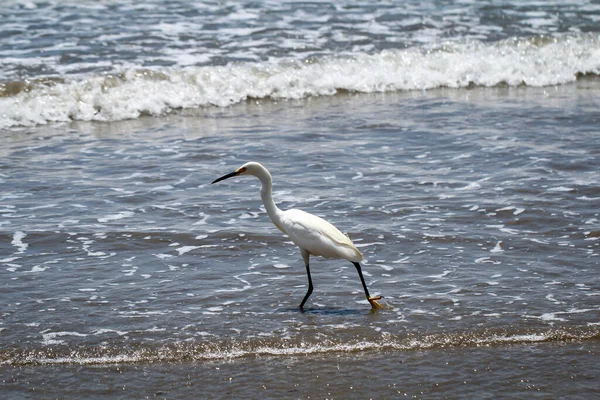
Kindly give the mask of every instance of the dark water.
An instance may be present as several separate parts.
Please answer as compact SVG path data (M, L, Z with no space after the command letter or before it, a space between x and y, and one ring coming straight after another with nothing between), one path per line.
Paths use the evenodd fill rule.
M424 3L406 7L335 2L278 5L168 2L162 10L152 2L10 2L0 8L11 22L2 28L2 92L0 96L0 375L7 398L166 398L393 398L593 398L599 389L600 269L600 92L596 5L585 1L575 5ZM347 233L365 255L363 270L372 295L384 295L388 309L371 312L353 265L345 261L315 259L311 265L315 290L304 313L297 309L308 287L299 250L271 224L260 202L258 179L243 177L211 185L211 181L249 161L261 161L274 175L274 199L282 209L297 208L322 216ZM53 49L38 41L44 37L56 44Z

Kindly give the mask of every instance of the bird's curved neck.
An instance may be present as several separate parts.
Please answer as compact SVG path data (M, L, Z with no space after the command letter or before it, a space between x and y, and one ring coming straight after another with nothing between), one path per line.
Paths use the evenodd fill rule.
M280 221L282 216L282 212L276 205L273 199L272 194L272 178L269 172L265 169L263 173L258 176L262 184L261 191L261 198L263 202L265 208L269 216L272 221L279 229L283 231Z

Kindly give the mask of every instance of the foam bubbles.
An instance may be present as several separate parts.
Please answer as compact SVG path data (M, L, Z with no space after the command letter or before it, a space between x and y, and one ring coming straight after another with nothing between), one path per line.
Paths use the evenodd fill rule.
M47 332L42 335L43 339L43 345L52 345L63 344L67 341L59 338L72 336L70 337L85 337L88 335L77 332L62 331L60 332Z
M189 252L199 248L199 246L183 246L181 247L176 249L179 255L182 255Z
M23 239L27 236L25 232L19 231L18 231L14 233L13 238L11 242L11 244L17 248L17 254L23 253L27 250L28 246L28 244L23 242Z
M124 211L119 213L115 214L108 215L104 217L98 219L99 222L104 223L119 220L121 219L130 217L134 215L134 212L130 211Z
M82 78L55 82L51 84L37 83L13 96L0 97L0 129L15 126L28 126L53 122L80 120L112 121L137 118L143 115L163 115L179 109L212 106L224 107L250 99L300 99L312 96L330 96L342 91L366 93L405 90L425 90L443 87L462 88L473 86L519 85L542 86L562 84L575 81L578 74L600 74L600 39L590 35L581 35L539 39L506 40L494 43L471 42L388 50L372 54L357 52L342 56L328 56L307 60L274 59L262 62L233 63L223 66L181 67L141 70L135 67L112 75L93 75ZM476 183L461 189L466 190L477 189Z

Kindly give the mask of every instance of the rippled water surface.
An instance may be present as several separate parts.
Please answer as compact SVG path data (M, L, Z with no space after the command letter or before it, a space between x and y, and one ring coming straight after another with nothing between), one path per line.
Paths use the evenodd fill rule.
M470 40L491 42L515 37L561 34L597 33L600 8L593 0L539 2L535 1L476 1L442 2L433 0L404 2L384 1L375 3L340 0L296 2L264 1L214 1L192 2L181 0L160 1L104 0L99 1L49 0L6 0L0 11L0 15L5 23L0 27L3 73L10 78L118 71L121 66L154 67L226 64L231 62L262 61L284 57L296 58L368 52L435 44L440 41L461 42Z
M600 199L596 99L578 96L583 90L597 90L597 82L587 80L576 85L546 89L484 89L406 94L345 96L292 102L245 105L193 115L108 124L82 124L7 133L3 149L2 242L2 361L5 365L176 362L276 356L295 364L299 357L322 355L307 362L331 366L331 358L349 352L375 358L382 369L392 368L405 351L427 357L423 350L467 347L469 355L483 345L510 352L505 346L576 341L593 354L598 335L598 203ZM313 260L315 291L304 314L296 309L306 290L306 277L299 252L270 222L260 203L258 179L242 177L212 185L210 181L249 160L262 161L274 175L274 197L282 208L298 207L326 218L348 233L367 258L363 270L372 293L384 295L390 309L371 313L353 266L344 260ZM531 348L534 352L572 351L554 346Z
M592 2L555 3L521 2L420 2L406 5L334 1L310 3L245 3L15 1L1 5L0 66L0 371L4 393L13 398L147 398L151 397L272 398L395 398L591 398L598 392L600 321L600 132L598 6ZM385 295L386 310L371 311L352 263L312 258L313 293L304 312L297 309L308 287L300 251L270 223L259 198L260 181L244 176L211 185L211 181L249 161L262 162L273 174L275 200L282 209L297 208L322 216L348 234L364 255L363 272L372 295Z

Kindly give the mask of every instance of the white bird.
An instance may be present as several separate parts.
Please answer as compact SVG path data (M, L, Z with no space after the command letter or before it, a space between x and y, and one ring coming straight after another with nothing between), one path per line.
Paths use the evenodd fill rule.
M213 184L229 178L241 175L251 175L257 177L262 182L261 195L264 206L270 218L276 227L289 237L299 248L305 264L308 277L308 290L300 305L301 310L313 291L313 286L310 272L309 261L311 255L329 258L344 259L353 263L357 270L367 299L373 309L383 308L377 301L383 296L370 297L359 262L364 258L349 238L328 222L321 218L297 209L283 211L277 207L272 198L272 177L268 170L258 162L249 162L234 171L214 180Z

